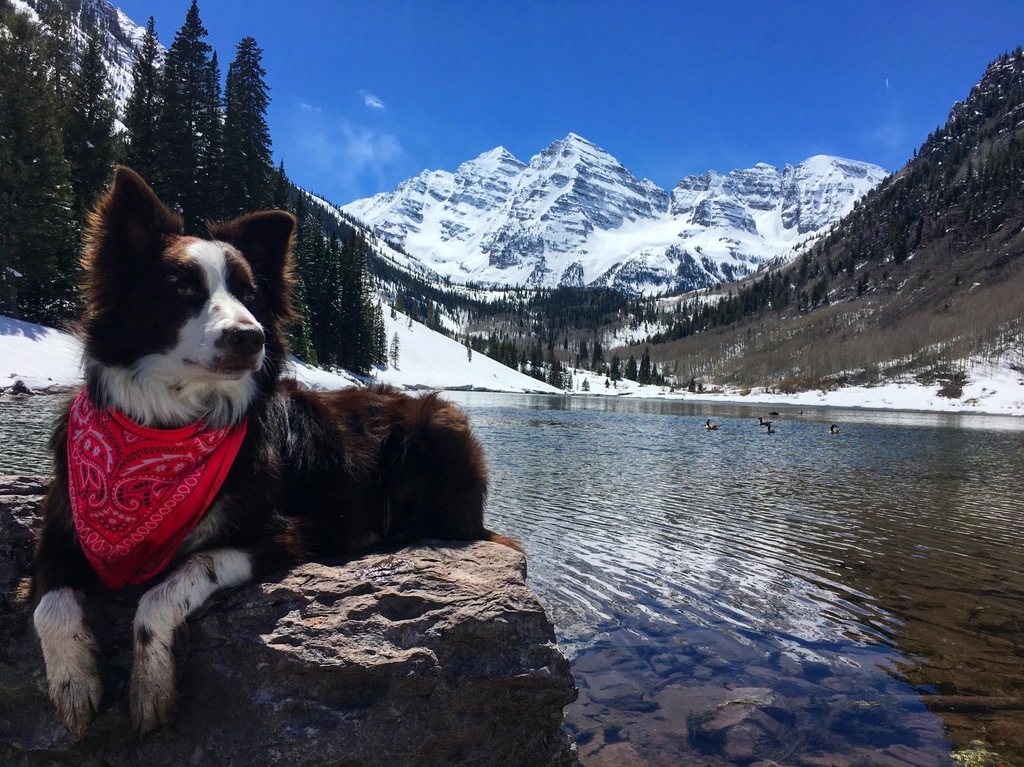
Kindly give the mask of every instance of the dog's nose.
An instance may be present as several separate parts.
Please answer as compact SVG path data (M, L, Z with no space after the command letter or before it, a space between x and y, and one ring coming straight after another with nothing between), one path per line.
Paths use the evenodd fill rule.
M230 352L240 356L251 356L257 354L262 348L265 342L265 335L261 328L255 327L239 327L226 331L225 343L226 347Z

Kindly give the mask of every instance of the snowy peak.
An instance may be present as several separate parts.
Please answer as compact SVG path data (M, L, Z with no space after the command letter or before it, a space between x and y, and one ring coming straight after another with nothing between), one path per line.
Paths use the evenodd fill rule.
M562 210L580 215L598 229L608 230L618 228L624 221L652 218L667 209L667 194L649 182L638 181L619 161L603 149L571 132L565 139L555 142L531 159L519 196L524 206L529 207L527 200L537 189L558 190L551 197L559 202Z
M593 233L616 230L629 222L655 219L667 209L667 194L648 182L638 181L621 163L603 149L575 134L569 134L566 138L554 142L532 158L515 182L502 217L481 241L481 250L489 266L499 269L519 268L519 278L534 284L549 284L559 281L564 270L552 270L553 262L562 263L567 255L585 255Z
M793 170L784 186L784 198L787 204L783 214L783 226L794 227L801 234L818 231L837 221L852 209L852 204L882 180L886 174L876 167L865 163L830 156L818 155L802 162Z
M752 168L733 171L727 175L712 172L682 179L671 194L670 214L691 224L707 227L735 228L745 232L755 233L759 230L755 220L762 213L777 212L782 228L792 234L803 235L817 231L837 221L851 209L853 203L883 179L886 172L874 165L831 156L817 155L795 166L786 165L781 172L772 166L761 163Z
M780 170L766 163L724 174L713 171L683 178L670 194L646 179L639 180L607 151L574 133L550 144L524 164L501 146L461 165L454 173L427 170L386 193L351 203L343 210L399 245L431 269L452 279L500 285L608 285L634 292L683 291L745 276L766 260L782 255L850 212L855 201L888 174L877 166L830 156L817 156Z
M505 149L499 147L459 166L454 175L455 188L449 200L456 207L464 205L477 210L483 211L498 204L504 203L512 193L516 181L526 166Z

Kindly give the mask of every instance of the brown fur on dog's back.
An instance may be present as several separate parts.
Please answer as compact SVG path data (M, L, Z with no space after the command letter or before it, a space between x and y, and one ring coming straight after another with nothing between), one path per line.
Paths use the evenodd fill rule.
M348 389L329 393L293 391L293 427L306 435L299 445L314 446L309 455L294 455L288 463L298 471L293 483L307 514L317 503L335 507L321 511L321 534L305 533L314 551L326 543L334 552L355 547L365 541L404 543L426 537L457 540L492 540L519 548L514 542L483 527L488 475L483 449L471 430L466 415L436 394L411 396L387 387Z

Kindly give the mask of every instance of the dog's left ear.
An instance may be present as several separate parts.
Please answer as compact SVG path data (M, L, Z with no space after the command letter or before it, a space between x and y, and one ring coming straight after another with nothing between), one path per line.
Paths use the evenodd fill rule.
M290 256L296 223L294 216L286 211L272 210L248 214L228 222L208 222L207 229L212 238L232 245L241 252L250 265L264 293L264 299L272 301L273 297L280 297L281 305L267 307L276 314L285 318L290 312L289 302L292 277Z
M230 243L243 253L256 273L273 279L282 275L287 265L296 223L294 216L286 211L272 210L248 214L228 222L211 222L206 225L210 236L218 240Z

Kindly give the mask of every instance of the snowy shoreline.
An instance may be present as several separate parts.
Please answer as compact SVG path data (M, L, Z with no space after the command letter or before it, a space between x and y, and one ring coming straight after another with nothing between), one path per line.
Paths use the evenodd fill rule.
M660 386L642 386L626 379L605 387L605 378L586 371L574 371L574 393L569 394L502 365L479 353L469 353L464 345L398 314L393 318L384 313L389 346L397 336L399 348L398 364L375 368L372 378L359 377L343 371L329 372L292 360L296 380L310 388L327 390L378 382L410 390L434 389L529 394L550 394L588 398L613 397L682 401L711 404L743 404L799 408L846 408L1016 416L1024 416L1024 376L1012 367L977 363L967 370L967 381L959 398L941 397L938 385L926 386L910 380L890 382L871 387L843 387L824 392L817 390L788 394L759 390L724 389L697 393ZM8 392L19 380L28 391L38 394L64 391L81 384L81 343L69 333L0 316L0 391Z
M968 380L960 397L950 398L939 394L940 384L926 386L911 380L892 381L872 386L852 386L836 388L824 392L816 389L789 394L764 390L760 387L748 390L730 387L695 393L682 390L670 391L668 387L641 386L630 381L618 381L618 388L610 391L604 388L604 379L579 370L581 375L586 375L591 391L576 391L573 396L603 397L618 396L712 404L753 405L783 407L787 409L820 408L879 410L931 413L966 413L983 415L1024 416L1024 378L1013 369L989 365L976 365L968 371Z

